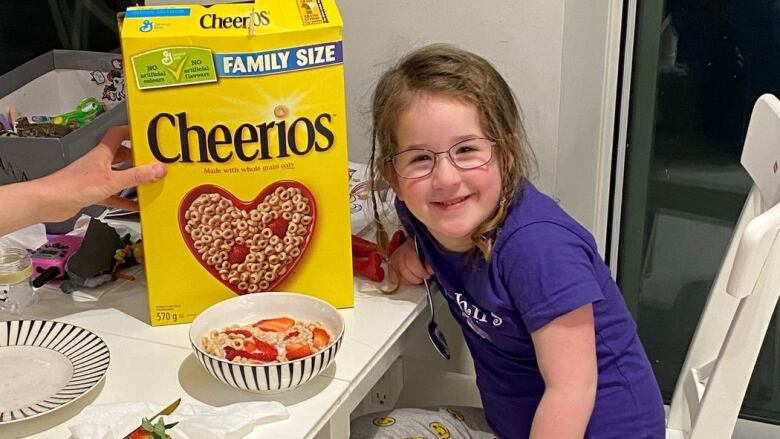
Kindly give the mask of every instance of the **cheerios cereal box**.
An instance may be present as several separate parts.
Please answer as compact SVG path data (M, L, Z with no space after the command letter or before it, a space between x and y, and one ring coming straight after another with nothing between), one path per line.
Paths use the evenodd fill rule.
M332 0L259 0L252 2L206 6L192 5L129 8L124 16L121 32L133 153L137 164L156 160L169 165L165 180L138 188L151 324L160 325L189 322L208 306L237 295L289 290L318 297L340 308L353 306L346 123L340 14Z

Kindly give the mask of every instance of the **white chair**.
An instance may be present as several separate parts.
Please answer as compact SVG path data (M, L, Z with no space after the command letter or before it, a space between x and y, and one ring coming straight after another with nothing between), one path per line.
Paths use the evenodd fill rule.
M674 392L667 421L666 439L726 439L731 438L749 381L780 293L780 205L773 201L780 187L780 170L771 162L766 165L774 169L775 180L757 181L755 172L750 171L755 183L744 206L726 254L711 291L690 346ZM746 164L746 154L755 154L757 149L775 149L769 154L780 160L780 102L774 96L764 95L757 102L753 111L741 163Z

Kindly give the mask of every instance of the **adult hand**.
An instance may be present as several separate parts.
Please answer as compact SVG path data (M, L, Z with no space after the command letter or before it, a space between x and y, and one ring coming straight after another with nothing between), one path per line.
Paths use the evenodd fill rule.
M131 162L131 149L121 146L122 142L129 139L129 127L125 125L109 128L99 144L83 156L57 172L41 179L41 183L46 185L57 194L58 200L52 200L55 206L60 206L53 213L57 218L54 220L64 220L76 214L81 208L94 204L129 210L139 210L137 201L116 196L121 190L141 184L154 182L162 178L167 172L165 165L158 163L151 163L123 170L114 170L111 165L123 162Z
M428 279L433 273L432 268L427 264L423 264L416 252L414 246L414 239L408 239L403 243L390 255L390 263L400 275L402 283L413 284L421 284L424 279Z
M110 128L99 144L82 157L60 170L48 176L34 180L0 186L0 210L4 211L0 218L0 236L35 223L63 221L75 215L81 208L94 204L101 204L106 206L132 210L138 210L137 202L116 196L123 189L141 184L157 181L166 174L166 167L159 163L151 163L125 170L113 170L112 164L130 161L130 150L120 144L129 138L128 126Z

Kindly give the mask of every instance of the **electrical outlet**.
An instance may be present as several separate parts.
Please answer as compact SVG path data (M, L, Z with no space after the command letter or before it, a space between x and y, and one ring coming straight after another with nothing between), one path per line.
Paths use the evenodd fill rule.
M403 370L401 360L399 357L379 379L362 403L364 412L372 412L392 409L398 400L403 388Z
M392 391L391 380L387 373L381 377L372 390L371 397L371 402L373 406L379 409L389 409L389 401Z

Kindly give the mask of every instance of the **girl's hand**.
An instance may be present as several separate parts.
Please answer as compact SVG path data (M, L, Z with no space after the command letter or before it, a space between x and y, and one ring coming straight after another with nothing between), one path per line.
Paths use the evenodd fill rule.
M414 239L408 239L403 243L390 255L390 265L400 274L402 283L409 284L421 284L424 279L428 279L433 273L432 268L427 264L423 264L416 252L414 246Z

